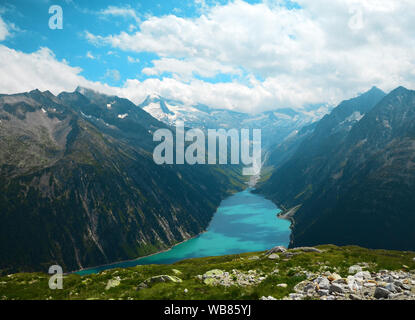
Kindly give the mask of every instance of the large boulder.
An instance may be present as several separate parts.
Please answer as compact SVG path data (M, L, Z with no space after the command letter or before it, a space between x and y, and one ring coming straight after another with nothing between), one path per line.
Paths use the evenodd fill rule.
M139 285L137 289L142 289L147 288L151 286L156 283L168 282L179 283L183 281L179 278L175 276L165 275L158 275L160 276L155 276L147 279Z
M268 258L269 259L273 260L277 260L280 259L279 255L274 253L273 253L269 255Z
M386 298L384 299L388 298L391 293L391 292L386 289L381 287L377 287L374 294L374 297L377 299Z
M287 251L287 249L283 246L277 246L275 247L274 247L267 252L266 251L266 255L269 255L275 253L282 253Z
M214 270L207 271L203 276L203 278L215 277L219 277L223 275L224 273L225 272L219 269L212 269Z
M108 280L105 290L108 290L115 287L119 286L121 281L120 277L116 277L116 278Z

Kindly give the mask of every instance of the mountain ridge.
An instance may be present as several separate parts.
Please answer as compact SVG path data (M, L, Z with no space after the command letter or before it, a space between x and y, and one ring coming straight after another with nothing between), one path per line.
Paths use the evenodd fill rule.
M151 140L154 130L167 127L127 100L95 93L89 98L76 91L55 96L35 90L31 92L0 97L0 255L0 269L32 271L43 270L53 264L60 264L67 271L136 257L159 251L204 231L221 200L229 194L242 188L244 184L236 167L194 166L158 166L153 162L152 153L155 143ZM128 116L120 118L126 111Z
M415 173L413 169L415 132L413 124L415 120L415 92L399 87L382 98L366 112L360 120L354 123L346 133L335 139L330 138L330 126L322 126L323 120L316 126L323 128L317 137L328 136L325 141L316 141L315 145L324 145L321 149L315 148L310 140L304 142L308 148L299 147L297 153L276 170L273 176L258 189L286 209L295 208L291 246L310 245L328 242L340 245L353 244L373 248L379 248L409 250L414 248L414 235L412 231L415 226L415 215L412 214L414 205L411 194L415 187ZM382 233L382 237L375 236Z

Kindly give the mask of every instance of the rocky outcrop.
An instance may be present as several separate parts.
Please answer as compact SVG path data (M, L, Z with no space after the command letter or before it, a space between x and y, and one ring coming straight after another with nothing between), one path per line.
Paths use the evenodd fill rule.
M376 273L371 273L367 271L360 271L345 278L343 278L336 274L331 274L313 275L308 279L301 282L294 287L295 292L288 295L284 300L299 300L308 299L331 300L375 300L379 299L398 300L415 300L415 273L412 272L383 270Z

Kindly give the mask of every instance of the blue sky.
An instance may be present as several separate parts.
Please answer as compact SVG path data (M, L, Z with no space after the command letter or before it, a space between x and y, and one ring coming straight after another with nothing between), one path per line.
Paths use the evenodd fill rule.
M9 93L28 90L36 86L56 93L83 85L112 94L124 96L139 104L147 94L155 93L191 104L201 103L214 107L253 112L289 107L300 109L308 105L326 102L334 104L376 85L387 91L399 85L411 87L415 79L414 71L415 5L413 1L405 0L393 2L386 0L298 0L294 1L274 0L117 1L103 0L88 1L78 0L0 0L0 92ZM50 16L48 10L51 5L60 5L63 10L63 30L50 30L48 24Z
M85 30L94 34L113 34L128 30L137 30L140 22L151 16L163 16L172 14L179 17L188 18L194 18L200 15L202 8L201 3L186 0L142 1L122 1L100 0L85 1L81 0L15 0L1 2L3 20L9 21L19 28L15 35L3 42L7 46L28 53L36 51L41 47L51 48L58 60L64 59L71 64L82 68L82 75L93 81L103 81L111 85L120 85L123 81L133 78L143 80L150 77L140 72L143 68L152 66L152 60L159 58L157 53L144 51L140 52L127 52L105 46L94 46L85 39L84 34ZM47 11L51 5L60 5L63 10L64 26L63 30L51 30L48 25L49 19L52 15ZM127 15L109 15L102 14L107 8L115 7L134 11L137 18ZM235 78L226 74L219 74L212 77L202 77L195 74L196 78L211 82L230 82ZM206 1L205 5L217 5L226 4L227 0L217 1ZM160 78L172 75L167 72L159 75L152 76L152 78ZM254 4L261 1L245 1ZM114 77L114 69L119 77ZM286 6L292 6L289 1Z

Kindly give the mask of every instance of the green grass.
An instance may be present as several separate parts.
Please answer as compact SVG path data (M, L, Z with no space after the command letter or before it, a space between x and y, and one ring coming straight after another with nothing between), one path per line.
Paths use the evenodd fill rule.
M414 252L406 252L382 250L370 250L354 246L338 247L331 245L318 246L325 252L321 253L302 253L287 260L271 260L264 256L262 252L184 260L171 265L154 265L138 266L130 268L106 270L98 274L83 276L71 274L64 277L63 290L50 290L48 286L49 275L40 273L22 273L6 276L0 278L0 299L124 299L178 299L182 300L193 299L201 300L206 299L258 299L262 296L272 296L276 298L282 298L292 292L295 285L306 278L300 271L319 272L329 271L338 273L343 277L347 276L349 266L358 263L365 262L369 264L368 271L378 271L382 269L395 270L401 270L405 264L409 270L415 270ZM257 286L207 286L197 276L213 269L219 269L230 272L233 268L243 272L254 270L269 276ZM184 281L180 283L157 283L149 288L137 290L137 286L149 277L165 274L170 275L175 275L173 269L177 269L182 273L177 276ZM122 280L119 286L105 290L108 280L118 277ZM287 283L287 288L277 287L280 283ZM249 260L251 256L257 256L261 259ZM275 274L270 274L276 268L280 271Z

